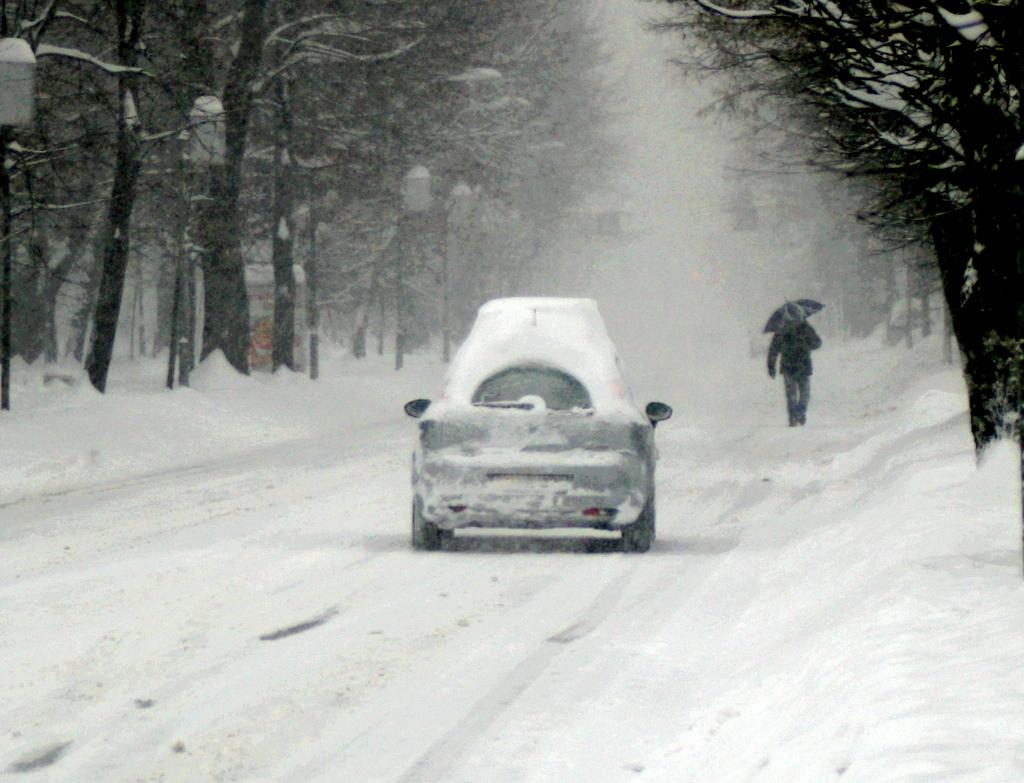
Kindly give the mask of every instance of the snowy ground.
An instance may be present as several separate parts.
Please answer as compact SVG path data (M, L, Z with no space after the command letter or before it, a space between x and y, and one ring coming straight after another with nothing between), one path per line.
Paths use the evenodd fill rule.
M1024 615L1015 450L1000 443L976 469L968 432L962 383L931 343L910 354L869 344L831 344L820 352L809 425L785 428L781 392L752 357L729 416L689 409L685 387L666 391L678 415L660 428L658 543L647 555L623 555L609 539L460 535L441 553L413 553L408 546L408 460L414 425L400 414L401 401L436 390L440 367L423 356L397 375L383 362L329 357L323 378L235 379L224 367L210 366L192 390L159 391L159 364L122 365L106 398L79 385L43 384L40 372L17 366L14 410L0 421L0 779L52 781L446 781L786 781L1012 781L1024 778ZM860 368L857 384L839 380L852 364Z

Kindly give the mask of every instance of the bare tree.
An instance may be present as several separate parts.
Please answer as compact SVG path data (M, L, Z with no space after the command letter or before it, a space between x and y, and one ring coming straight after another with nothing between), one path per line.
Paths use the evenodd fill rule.
M1024 450L1024 256L1024 124L1020 100L1024 89L1024 4L1017 0L1002 3L917 0L905 3L877 3L866 0L729 0L722 5L709 0L682 0L688 9L673 26L711 45L705 65L739 74L740 94L787 98L791 107L801 109L817 160L853 176L872 177L879 185L879 205L872 215L878 223L898 226L931 244L938 266L951 325L960 349L969 402L972 434L978 452L1000 435L1014 436ZM1024 462L1021 458L1021 494L1024 498Z
M135 201L135 190L141 164L140 141L138 134L139 117L135 97L135 85L138 79L136 64L139 43L142 35L145 0L114 0L117 60L121 67L118 71L118 106L115 166L106 227L104 253L90 349L86 362L86 367L90 380L99 391L104 392L113 351L128 259L132 212Z

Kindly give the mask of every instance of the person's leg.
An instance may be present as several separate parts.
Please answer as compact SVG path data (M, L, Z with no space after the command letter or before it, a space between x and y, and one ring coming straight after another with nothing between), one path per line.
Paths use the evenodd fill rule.
M797 426L799 419L798 407L799 405L799 385L796 379L788 375L783 374L788 416L789 426Z
M804 425L806 422L806 414L810 399L810 376L804 376L799 379L798 386L798 414L799 424Z

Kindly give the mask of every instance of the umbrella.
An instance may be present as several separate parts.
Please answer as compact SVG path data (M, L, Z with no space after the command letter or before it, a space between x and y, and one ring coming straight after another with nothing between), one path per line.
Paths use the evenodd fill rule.
M793 324L803 321L809 316L824 308L824 304L814 300L805 298L794 301L787 302L775 310L769 318L764 328L764 333L780 331Z

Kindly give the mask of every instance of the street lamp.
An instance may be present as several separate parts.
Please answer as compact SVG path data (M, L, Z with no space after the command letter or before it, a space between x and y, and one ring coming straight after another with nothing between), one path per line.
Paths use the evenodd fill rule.
M474 195L472 189L464 182L460 182L452 189L445 229L445 246L441 255L442 315L442 359L446 364L450 359L451 327L451 275L450 260L461 261L463 256L463 244L465 240L465 233L471 216Z
M432 176L428 168L422 165L416 165L403 177L402 190L403 207L407 212L421 214L429 210L432 204L432 196L431 192Z
M0 37L0 211L2 215L2 278L0 282L0 301L3 305L0 320L0 410L10 410L11 311L12 307L12 241L11 192L10 174L6 165L7 150L13 127L30 125L35 119L35 55L29 44L24 39ZM6 15L3 16L1 34L6 35Z
M399 370L403 368L406 337L404 313L404 279L407 272L406 265L406 256L409 251L418 256L422 253L424 223L432 205L432 176L428 168L418 164L408 171L403 178L401 190L402 204L404 213L401 222L398 268L396 272L396 342L395 369Z
M36 60L33 51L27 41L17 38L1 38L0 43L0 126L30 126L34 120L35 110L35 74Z

